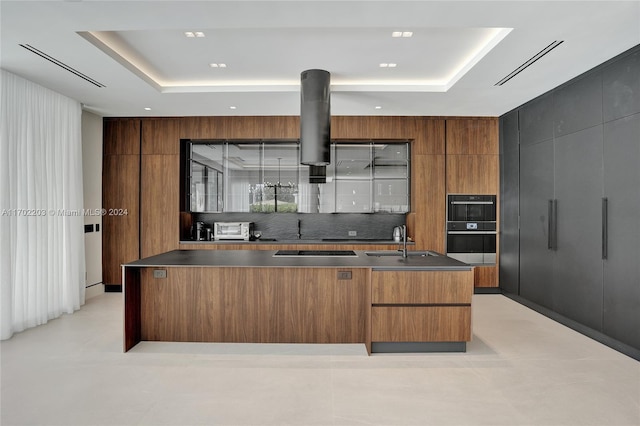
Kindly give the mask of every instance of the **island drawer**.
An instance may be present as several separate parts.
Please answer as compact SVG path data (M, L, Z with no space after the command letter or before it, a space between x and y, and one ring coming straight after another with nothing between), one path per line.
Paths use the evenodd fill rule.
M373 306L372 311L372 342L459 342L471 340L471 306Z
M373 271L371 275L372 295L372 304L470 304L473 293L473 282L474 278L473 271Z

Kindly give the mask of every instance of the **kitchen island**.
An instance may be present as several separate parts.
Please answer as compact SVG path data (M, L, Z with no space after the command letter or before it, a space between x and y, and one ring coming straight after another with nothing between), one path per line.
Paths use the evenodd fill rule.
M471 297L473 293L473 271L471 266L437 253L409 251L406 258L394 251L306 250L176 250L123 265L125 315L124 334L124 351L128 351L140 341L227 342L266 343L364 343L369 352L433 351L464 351L471 336Z

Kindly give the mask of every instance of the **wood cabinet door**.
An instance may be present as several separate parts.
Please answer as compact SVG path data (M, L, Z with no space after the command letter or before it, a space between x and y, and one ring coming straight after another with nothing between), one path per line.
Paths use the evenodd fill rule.
M373 306L372 311L372 342L458 342L471 340L471 306Z
M140 183L141 192L140 241L142 258L177 249L179 245L179 186L180 182L179 173L179 155L142 155Z
M139 161L140 155L105 155L103 159L103 185L102 204L107 213L102 218L102 248L103 284L121 285L122 275L121 264L139 259Z
M460 119L446 119L446 155L499 155L499 122L497 118L462 118Z
M164 119L153 119L143 120L141 124L141 152L143 155L150 154L180 154L180 127L181 123L180 119L162 118Z
M141 125L139 119L111 118L105 118L103 121L103 151L104 155L140 155L140 133Z
M471 304L471 299L473 292L473 271L373 271L371 275L372 299L372 304Z
M499 155L447 155L447 193L452 194L499 194Z

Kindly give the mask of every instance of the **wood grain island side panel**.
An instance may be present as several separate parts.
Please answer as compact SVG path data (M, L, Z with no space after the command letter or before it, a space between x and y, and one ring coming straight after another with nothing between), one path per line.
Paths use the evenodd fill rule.
M366 299L367 269L350 269L351 280L338 279L338 268L198 268L166 267L167 278L153 278L153 268L141 268L141 306L142 340L216 342L294 343L365 343L370 301Z

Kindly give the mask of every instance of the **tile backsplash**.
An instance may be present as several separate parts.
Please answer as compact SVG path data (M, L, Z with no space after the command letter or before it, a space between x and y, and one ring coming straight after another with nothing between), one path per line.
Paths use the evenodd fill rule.
M262 240L393 240L392 234L393 228L406 223L406 214L373 213L230 213L192 213L193 222L202 221L211 227L214 222L255 222L255 232L260 232ZM186 235L182 235L183 240L191 240L188 230L185 230Z

